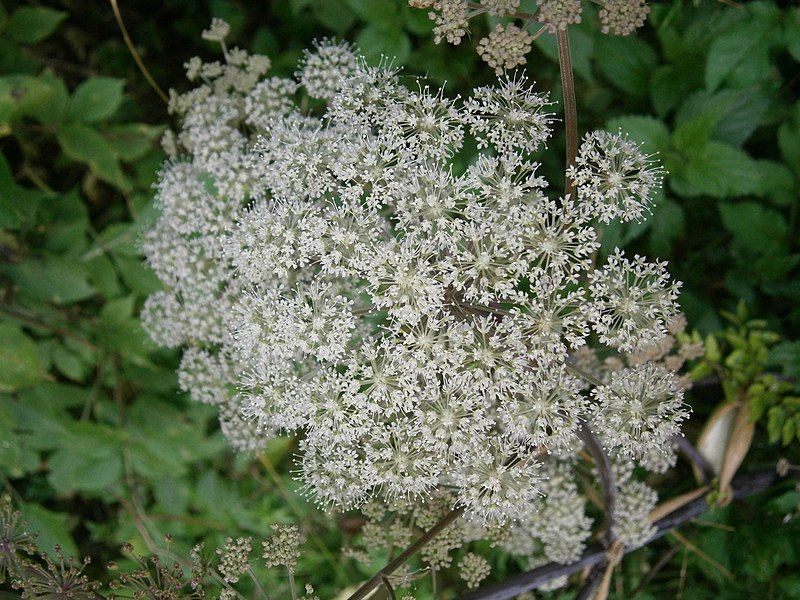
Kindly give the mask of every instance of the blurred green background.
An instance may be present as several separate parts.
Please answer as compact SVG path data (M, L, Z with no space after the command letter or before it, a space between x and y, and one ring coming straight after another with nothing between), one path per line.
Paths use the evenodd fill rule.
M130 541L140 553L156 552L170 533L174 552L183 553L200 538L217 545L228 536L267 536L270 523L301 523L310 535L298 572L300 580L314 583L323 599L367 577L370 571L341 555L340 545L359 528L357 517L321 514L300 494L291 474L292 441L275 440L260 459L232 454L218 430L213 408L190 403L176 388L177 353L155 348L136 318L144 298L160 286L137 253L137 233L152 215L152 186L164 157L157 142L170 121L164 104L142 77L123 42L110 5L100 1L4 2L0 10L0 478L46 549L58 543L66 553L97 557L89 572L100 577L104 562L119 559L119 545ZM648 222L604 227L604 252L617 245L669 261L672 274L684 282L682 301L691 328L712 336L717 377L691 393L694 434L717 403L742 390L758 402L759 431L745 468L769 467L782 455L798 464L800 345L800 245L798 215L800 173L800 8L777 2L750 2L735 8L719 2L654 2L647 26L634 37L601 36L588 4L582 24L571 29L580 129L621 128L659 155L670 175ZM413 9L400 0L288 0L265 2L222 0L121 1L120 10L138 51L160 87L187 90L182 64L191 56L213 57L216 49L199 38L213 15L231 23L230 43L273 58L272 74L289 75L313 39L335 36L355 42L370 60L389 54L411 74L426 76L455 95L494 78L473 49L490 27L488 16L472 20L472 36L457 47L434 44L426 11ZM790 486L714 512L684 533L698 552L669 537L623 561L612 595L619 598L800 598L800 529L795 518L783 523L799 499ZM527 74L558 101L560 95L554 37L544 34L528 57ZM541 167L552 182L562 181L563 134L558 130ZM491 549L495 581L521 569L516 560ZM765 370L780 376L781 391L771 395L750 389ZM686 467L661 482L666 494L692 487ZM666 555L666 566L639 591L649 567ZM277 591L282 584L275 574L258 572ZM445 598L459 584L444 576Z

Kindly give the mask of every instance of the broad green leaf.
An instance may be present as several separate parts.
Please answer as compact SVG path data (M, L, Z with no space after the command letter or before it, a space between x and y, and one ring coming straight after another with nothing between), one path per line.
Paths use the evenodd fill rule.
M102 134L122 161L129 162L137 160L143 156L153 147L155 142L164 130L164 126L156 126L134 123L107 128Z
M706 86L709 91L715 91L731 72L741 63L764 47L769 31L776 24L766 15L749 16L715 38L709 49L705 73Z
M399 18L398 11L398 3L393 0L345 0L345 4L349 6L359 17L368 23L377 25L383 29L391 29L397 22Z
M684 102L676 115L676 123L681 124L693 119L704 118L715 123L710 134L712 138L738 146L744 143L756 129L770 105L770 99L756 86L745 89L732 90L727 89L714 93L702 91L694 94Z
M332 30L338 34L343 34L357 21L357 16L344 0L315 0L312 5L312 13L317 20L324 26Z
M114 114L122 103L125 80L106 77L92 77L79 85L74 92L70 100L68 115L72 120L92 123L106 119Z
M77 260L66 260L52 257L43 260L35 259L29 259L17 264L6 266L5 271L18 287L21 294L29 298L61 304L71 304L91 297L95 292L94 288L87 283L87 277L84 266Z
M664 116L680 105L693 88L692 79L689 75L691 71L674 65L668 64L660 66L653 71L650 81L650 94L654 109L659 116Z
M39 6L23 6L16 9L9 21L7 28L8 33L14 40L24 43L37 43L48 37L67 16L66 12Z
M75 160L86 163L99 178L123 190L129 190L129 185L120 167L118 158L112 145L96 130L86 125L73 123L62 128L57 135L58 140L66 155Z
M406 33L398 27L385 28L375 24L368 24L356 37L356 43L366 59L372 64L378 64L384 56L393 60L397 66L405 64L411 52L411 42Z
M666 165L670 175L668 181L673 190L679 194L688 197L706 195L718 198L725 198L762 193L764 189L762 175L757 162L743 151L728 144L712 141L686 155L678 156L669 156Z
M23 332L20 327L11 323L0 323L0 392L7 392L33 386L45 377L45 371L34 341Z
M657 57L652 47L634 36L624 37L608 35L601 35L596 38L595 47L596 55L602 59L597 62L597 67L616 87L634 96L642 97L648 95L650 79L657 64Z
M20 506L20 511L24 520L29 524L31 530L38 532L37 544L42 551L52 555L57 545L65 557L79 558L78 551L70 533L72 528L70 515L66 513L60 513L49 510L37 504L27 503Z
M724 226L734 237L735 241L750 251L757 253L769 252L785 243L788 230L788 225L780 213L754 202L741 202L737 203L720 203L719 208Z
M632 115L619 117L611 120L607 123L606 130L613 132L620 130L633 140L641 144L644 152L652 154L666 151L670 145L670 135L667 126L661 121L652 117L646 116Z
M0 78L0 123L9 123L21 117L31 117L45 124L58 124L64 116L68 97L65 84L51 73L36 77L25 75L14 75Z

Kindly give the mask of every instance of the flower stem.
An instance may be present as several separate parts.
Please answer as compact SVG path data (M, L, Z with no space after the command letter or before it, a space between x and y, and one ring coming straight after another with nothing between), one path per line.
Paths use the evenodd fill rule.
M384 579L390 575L414 555L429 542L463 514L464 509L462 507L454 509L437 522L431 529L426 532L415 542L390 562L382 569L360 587L348 600L362 600L368 596L372 591L383 583Z
M560 30L557 33L557 44L561 79L563 93L566 136L566 165L567 169L575 164L578 148L577 114L575 91L568 32ZM567 196L572 195L574 184L570 178L566 178L565 192Z

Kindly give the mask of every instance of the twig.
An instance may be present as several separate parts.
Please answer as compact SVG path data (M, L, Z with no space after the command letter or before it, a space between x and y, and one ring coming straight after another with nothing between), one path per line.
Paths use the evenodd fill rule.
M414 555L437 535L463 514L463 506L452 510L435 524L431 529L426 532L415 542L400 554L360 587L348 600L362 600L367 597L373 590L383 584L384 579L390 575Z
M566 132L566 167L569 168L575 164L578 148L577 113L575 91L568 32L560 30L557 33L557 45L564 103L565 126ZM565 188L566 195L570 196L573 192L574 182L567 176Z
M513 576L500 583L484 587L464 595L460 600L507 600L534 589L556 578L569 575L588 567L592 567L600 563L605 559L606 549L596 543L586 550L580 559L570 564L549 563L528 572ZM740 476L732 481L732 494L734 499L740 499L764 492L773 486L784 481L800 479L800 475L794 473L786 477L781 477L772 469ZM672 530L692 520L706 512L709 507L704 496L683 506L655 522L656 533L641 546L643 546L665 535ZM634 550L638 548L625 548L626 553Z
M164 102L165 104L169 104L169 99L167 95L156 82L144 64L129 35L123 20L119 9L117 0L109 0L116 20L122 34L124 42L141 72L149 84L156 92Z
M578 434L591 455L599 476L603 491L604 529L604 543L609 551L616 537L613 531L615 516L616 494L616 487L609 457L602 447L596 436L590 430L583 421ZM594 592L601 583L608 559L604 559L603 561L592 567L583 586L576 597L576 600L588 600L594 596Z
M608 547L615 539L613 532L616 497L616 488L610 460L596 436L590 431L585 422L582 422L578 434L591 455L599 476L603 492L603 496L605 520L604 526L605 530L605 542Z
M679 449L699 470L702 476L702 483L710 483L716 477L716 473L713 467L708 461L693 445L684 435L675 435L672 441L677 445Z

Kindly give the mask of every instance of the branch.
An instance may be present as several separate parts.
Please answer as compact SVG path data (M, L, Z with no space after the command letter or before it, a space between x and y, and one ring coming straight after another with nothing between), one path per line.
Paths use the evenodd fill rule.
M509 600L525 592L530 591L556 578L569 575L588 567L593 567L603 562L606 556L606 549L596 544L587 549L579 560L567 565L550 563L527 572L513 576L500 583L484 587L462 596L460 600ZM769 470L740 476L732 481L732 495L734 499L745 498L766 491L776 484L791 480L800 480L800 473L793 473L783 478L774 470ZM704 495L654 522L656 532L643 546L665 535L670 531L700 516L709 509ZM625 548L626 554L637 548Z
M585 445L592 458L598 473L603 492L605 523L605 544L609 547L614 540L613 532L616 497L616 488L610 460L596 436L590 431L585 422L582 422L578 435Z
M114 14L115 19L120 29L124 42L133 58L136 64L148 83L159 96L165 104L169 104L169 98L154 79L144 64L130 37L121 15L117 0L109 0Z
M705 457L694 446L684 435L675 435L673 440L679 449L700 472L702 476L702 483L709 483L714 480L717 475L713 467Z
M431 529L426 532L415 542L400 554L360 587L348 600L362 600L367 597L376 588L383 584L388 577L408 560L437 535L463 514L464 509L462 507L454 509L437 522Z

